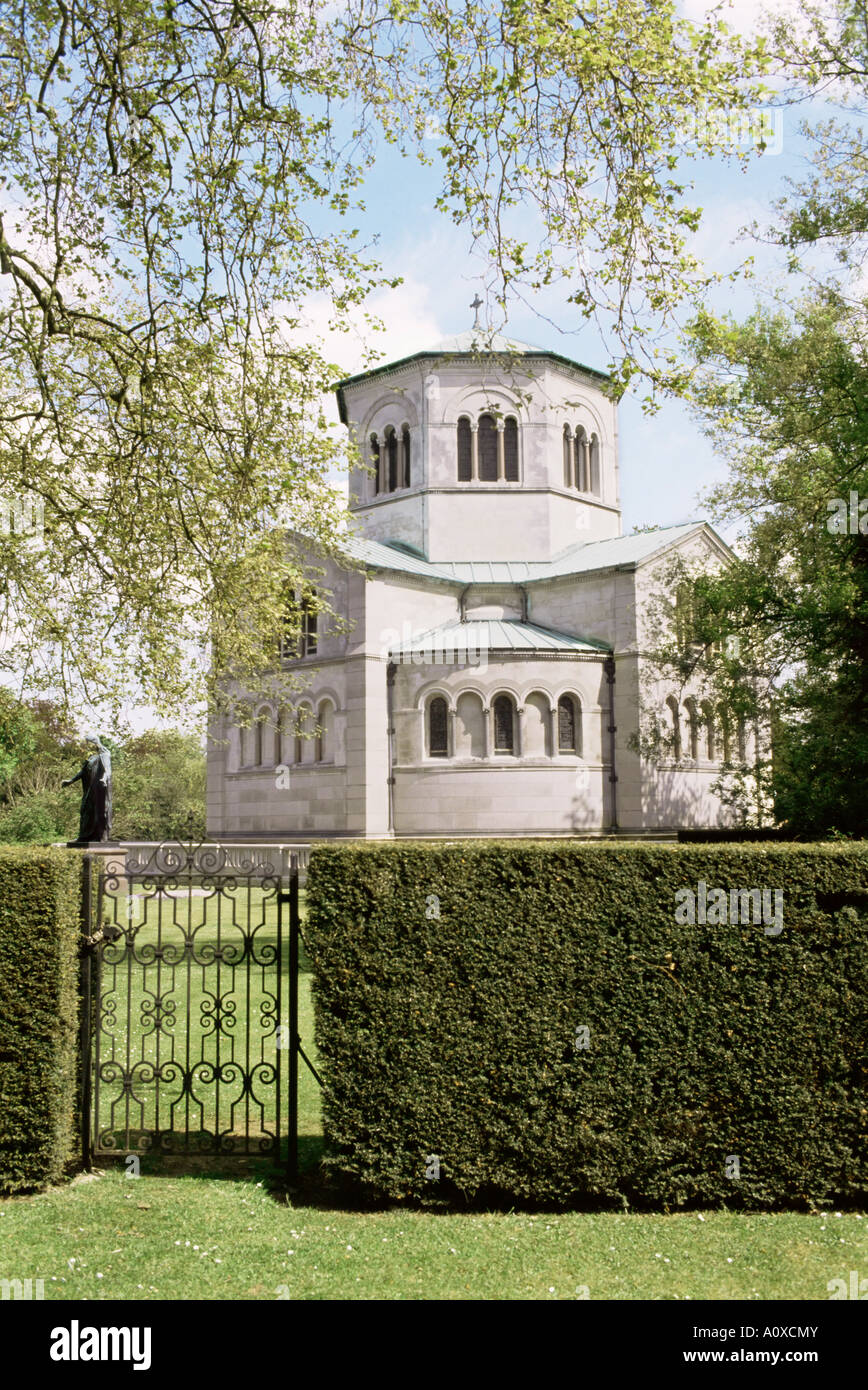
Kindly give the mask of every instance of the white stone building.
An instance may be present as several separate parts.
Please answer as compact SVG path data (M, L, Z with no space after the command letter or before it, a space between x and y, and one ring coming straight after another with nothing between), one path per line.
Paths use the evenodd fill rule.
M711 790L725 749L715 713L660 687L653 695L676 729L682 757L661 766L642 759L631 744L638 727L646 615L652 593L675 549L704 565L725 564L730 551L707 524L694 523L627 537L621 534L616 406L603 390L604 376L555 353L498 338L483 356L471 333L341 382L337 390L340 413L370 466L351 479L350 506L356 529L346 544L347 565L328 560L322 584L347 630L312 619L291 664L306 675L307 690L290 706L262 702L252 728L214 727L209 741L208 832L212 837L291 840L325 837L485 836L644 833L726 823L726 813Z

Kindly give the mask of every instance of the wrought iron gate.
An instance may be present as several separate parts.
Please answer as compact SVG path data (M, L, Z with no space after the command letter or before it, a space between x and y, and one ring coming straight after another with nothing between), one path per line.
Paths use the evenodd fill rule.
M291 1178L297 1173L299 856L267 845L231 852L220 845L165 843L84 856L84 919L92 924L83 961L82 1148L86 1166L93 1155L158 1153L270 1156L285 1161Z

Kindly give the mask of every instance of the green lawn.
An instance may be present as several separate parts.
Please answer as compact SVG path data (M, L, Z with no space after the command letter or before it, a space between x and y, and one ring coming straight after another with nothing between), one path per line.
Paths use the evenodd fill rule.
M828 1299L827 1282L868 1268L867 1220L855 1215L748 1215L721 1213L663 1215L581 1214L543 1215L513 1214L440 1215L415 1211L359 1212L280 1204L255 1174L242 1179L195 1176L127 1178L116 1168L100 1177L41 1195L0 1202L0 1277L45 1278L45 1299L562 1299L576 1299L585 1285L590 1299Z

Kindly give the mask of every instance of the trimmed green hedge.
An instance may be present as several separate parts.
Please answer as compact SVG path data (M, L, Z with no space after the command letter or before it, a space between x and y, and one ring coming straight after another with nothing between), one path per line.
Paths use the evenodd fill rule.
M0 847L0 1190L7 1192L38 1187L60 1179L75 1149L74 1120L76 1106L80 882L81 868L78 856L59 850Z
M309 869L307 944L314 963L317 1042L325 1081L324 1111L330 1168L383 1197L671 1208L691 1203L753 1207L859 1202L868 1194L866 1068L868 845L575 845L523 842L450 845L415 844L315 847ZM698 894L700 880L710 888L782 890L783 929L776 932L773 895L764 922L747 921L726 925L686 921L685 889Z

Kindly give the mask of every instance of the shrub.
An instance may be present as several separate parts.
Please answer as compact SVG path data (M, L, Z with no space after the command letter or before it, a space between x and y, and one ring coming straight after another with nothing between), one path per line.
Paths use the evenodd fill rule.
M60 1179L73 1152L76 1103L80 862L76 855L58 850L0 848L0 1191L13 1191L38 1187Z
M15 844L45 843L61 838L64 834L64 830L60 828L53 806L45 804L45 798L31 797L17 803L0 813L0 843Z
M489 842L453 845L317 846L309 867L307 942L315 964L316 1038L325 1080L324 1113L331 1168L387 1198L480 1198L540 1204L669 1207L715 1204L754 1207L855 1201L866 1194L865 924L868 917L868 847L859 845L582 845ZM721 925L676 920L676 894L702 881L710 887L783 891L783 931L752 922Z

